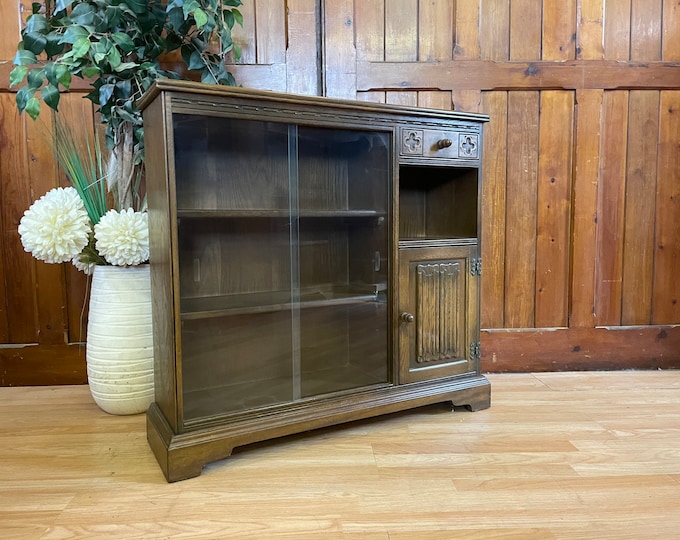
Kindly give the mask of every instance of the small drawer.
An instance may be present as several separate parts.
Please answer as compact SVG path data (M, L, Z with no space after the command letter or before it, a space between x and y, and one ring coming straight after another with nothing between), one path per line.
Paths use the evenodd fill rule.
M456 131L436 130L424 130L401 128L401 140L400 153L404 156L453 159L479 159L479 133L468 133Z

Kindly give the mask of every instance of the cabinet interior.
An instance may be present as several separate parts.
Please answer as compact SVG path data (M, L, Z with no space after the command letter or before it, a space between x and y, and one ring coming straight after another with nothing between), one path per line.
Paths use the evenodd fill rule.
M386 133L316 128L233 118L174 115L175 161L178 236L184 411L187 420L291 401L321 394L387 382L387 318L388 248L387 195L390 173L389 137Z
M474 168L464 168L413 166L401 166L399 172L399 240L420 239L469 239L476 238L478 234L478 171Z

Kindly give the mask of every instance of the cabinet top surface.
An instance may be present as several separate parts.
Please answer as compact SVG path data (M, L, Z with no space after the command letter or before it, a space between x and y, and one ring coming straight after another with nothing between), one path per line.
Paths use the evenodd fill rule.
M141 99L138 104L139 109L144 110L161 92L179 92L203 97L251 99L255 101L304 106L326 107L330 109L347 109L369 113L411 117L424 117L475 122L485 122L489 120L488 115L461 112L396 105L337 99L319 96L284 93L238 87L202 83L184 80L157 79Z

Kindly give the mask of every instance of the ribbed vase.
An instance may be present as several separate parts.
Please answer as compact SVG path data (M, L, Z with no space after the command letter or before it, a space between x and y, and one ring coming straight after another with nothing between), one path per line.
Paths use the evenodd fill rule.
M92 396L101 409L110 414L127 415L145 412L154 399L154 381L150 276L149 264L134 267L96 266L93 274L90 294L86 352L88 382Z

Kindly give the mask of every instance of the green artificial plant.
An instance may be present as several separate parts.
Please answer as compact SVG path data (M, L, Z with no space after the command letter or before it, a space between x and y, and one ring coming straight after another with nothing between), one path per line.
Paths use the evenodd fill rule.
M87 80L92 89L85 97L97 105L101 120L106 126L106 139L112 158L108 176L109 183L118 194L120 209L133 206L132 187L138 180L144 157L142 116L136 105L137 101L157 78L180 78L180 74L164 68L162 62L169 53L179 50L188 72L193 72L204 83L235 85L235 80L225 67L224 58L231 51L237 59L240 52L230 36L235 23L242 24L242 15L236 8L242 4L241 0L45 0L32 3L32 11L22 32L10 78L10 86L22 85L15 94L18 111L27 113L34 119L39 117L41 102L58 112L60 91L69 90L74 76Z

